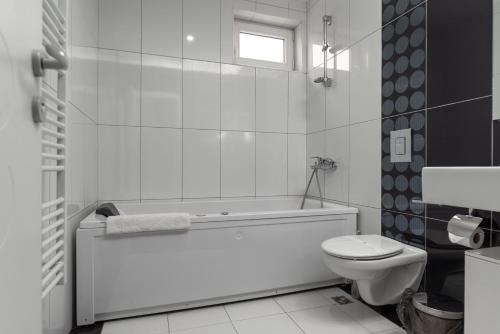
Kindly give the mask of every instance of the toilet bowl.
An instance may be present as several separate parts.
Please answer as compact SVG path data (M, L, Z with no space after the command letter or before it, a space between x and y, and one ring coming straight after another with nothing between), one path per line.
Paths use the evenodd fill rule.
M323 258L325 263L330 270L340 276L355 281L358 287L359 293L363 300L372 305L384 305L398 303L404 291L408 288L418 290L425 268L427 260L427 254L424 250L378 235L354 235L333 238L323 242L321 246L324 253Z

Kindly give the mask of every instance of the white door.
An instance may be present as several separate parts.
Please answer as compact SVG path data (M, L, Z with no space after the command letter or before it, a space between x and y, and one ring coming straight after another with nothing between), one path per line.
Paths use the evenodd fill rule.
M42 0L2 0L0 12L0 333L18 334L41 334L41 208L41 184L40 131L31 118L31 99L37 92L38 83L32 73L30 56L33 49L41 49L41 36Z

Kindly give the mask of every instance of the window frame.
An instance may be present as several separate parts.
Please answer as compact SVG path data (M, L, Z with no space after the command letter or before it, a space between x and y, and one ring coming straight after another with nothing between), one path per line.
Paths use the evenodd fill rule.
M234 20L234 32L233 36L234 40L234 59L237 64L250 66L261 67L292 71L294 67L294 31L291 29L264 24L240 20ZM284 61L283 63L240 57L240 33L243 33L284 40Z

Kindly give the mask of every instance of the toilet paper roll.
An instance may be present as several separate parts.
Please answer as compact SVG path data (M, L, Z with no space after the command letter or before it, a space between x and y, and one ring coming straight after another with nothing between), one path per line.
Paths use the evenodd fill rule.
M484 232L479 226L482 221L482 218L470 216L460 215L456 215L449 221L447 229L449 234L449 238L450 242L474 249L480 248L484 242Z

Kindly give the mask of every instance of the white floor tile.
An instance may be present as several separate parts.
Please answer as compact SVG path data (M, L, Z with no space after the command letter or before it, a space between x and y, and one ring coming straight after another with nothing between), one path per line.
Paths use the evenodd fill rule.
M324 297L314 291L310 291L308 292L299 293L276 297L275 299L281 306L286 312L290 312L330 305L332 304Z
M262 317L253 319L238 321L234 322L238 334L304 334L297 326L288 316L283 314L266 317Z
M171 334L237 334L232 324L230 323L223 323L225 324L221 324L201 327L184 330L176 331L172 331Z
M202 308L198 309L176 312L168 314L169 326L171 331L175 331L185 329L195 328L217 324L225 323L230 321L223 307L221 306L217 306L215 307Z
M158 315L134 318L106 322L103 327L102 334L168 334L168 322L166 313L161 315Z
M337 306L333 305L329 307L323 307L312 309L293 312L289 314L291 317L304 332L308 334L367 334L370 332L357 323L349 316L345 313L339 310Z
M277 303L273 299L270 298L266 299L262 299L243 302L236 303L225 305L226 310L228 314L232 321L236 321L272 315L283 313L283 311Z
M352 304L338 305L339 309L350 315L352 319L353 319L368 330L373 333L377 333L383 331L396 329L399 327L381 315L376 312L366 305L362 303L350 303Z
M328 288L326 289L316 290L318 291L316 292L325 297L329 300L334 304L339 304L332 298L335 297L340 296L344 296L350 300L354 302L358 301L355 299L347 293L339 288Z

